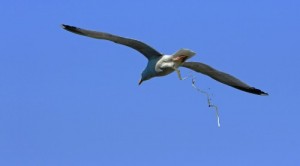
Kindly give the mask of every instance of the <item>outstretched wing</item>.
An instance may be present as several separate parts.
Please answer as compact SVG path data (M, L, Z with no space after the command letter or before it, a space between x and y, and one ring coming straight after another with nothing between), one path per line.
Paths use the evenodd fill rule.
M107 40L120 44L130 47L138 51L144 55L148 60L162 56L163 55L148 45L140 41L133 39L126 38L119 36L107 33L88 30L83 29L72 26L62 24L62 27L66 30L77 34L86 36L98 39L102 39Z
M219 71L205 64L198 62L184 62L181 67L185 67L191 69L195 71L206 75L222 83L230 86L243 91L259 95L268 95L268 93L266 93L260 90L250 86L231 75L228 74L221 71Z

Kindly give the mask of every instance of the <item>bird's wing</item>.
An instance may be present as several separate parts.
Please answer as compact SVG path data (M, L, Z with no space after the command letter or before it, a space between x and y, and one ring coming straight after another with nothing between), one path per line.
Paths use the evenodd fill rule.
M98 39L102 39L107 40L120 44L130 47L138 51L144 55L148 60L162 56L163 55L148 45L140 41L133 39L126 38L119 36L107 33L88 30L83 29L72 26L62 24L62 27L66 30L77 34L86 36Z
M198 62L185 62L181 65L184 67L191 69L195 71L206 75L222 83L230 86L243 91L259 95L268 95L268 93L266 93L260 90L250 86L231 75L228 74L217 70L205 64Z

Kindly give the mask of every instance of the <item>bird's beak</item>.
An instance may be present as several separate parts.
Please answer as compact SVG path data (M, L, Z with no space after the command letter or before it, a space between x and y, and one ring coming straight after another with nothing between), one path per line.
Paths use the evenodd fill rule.
M140 84L144 81L141 79L140 79L138 85L142 85Z

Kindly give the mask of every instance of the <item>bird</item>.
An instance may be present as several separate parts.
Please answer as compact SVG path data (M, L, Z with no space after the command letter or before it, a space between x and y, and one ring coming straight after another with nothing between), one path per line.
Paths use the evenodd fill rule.
M139 52L147 58L148 62L145 68L141 74L141 78L138 84L141 85L145 81L152 79L150 78L165 76L175 71L181 81L182 79L179 68L184 67L205 75L206 75L219 82L237 89L246 92L254 94L263 96L267 96L268 93L254 87L250 86L233 76L224 72L218 70L206 64L199 62L185 62L189 59L193 57L196 53L192 50L183 48L171 55L163 54L159 52L147 44L141 41L134 39L120 36L108 33L80 28L73 26L62 24L62 28L68 31L76 34L85 36L97 39L101 39L111 41L116 43L122 45L129 47Z

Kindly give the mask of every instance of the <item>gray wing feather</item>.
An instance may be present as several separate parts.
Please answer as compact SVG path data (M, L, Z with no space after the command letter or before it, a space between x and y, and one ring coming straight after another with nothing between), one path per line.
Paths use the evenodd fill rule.
M262 95L268 95L268 94L260 90L250 86L231 75L228 74L221 71L219 71L203 63L197 62L184 62L181 67L185 67L208 76L222 83L230 86L243 91L255 94Z
M102 39L107 40L123 45L130 47L136 50L144 55L148 60L162 56L163 55L148 45L140 41L133 39L131 39L115 35L103 32L100 32L88 30L83 29L72 26L62 24L62 27L66 30L77 34L86 36L98 39Z

